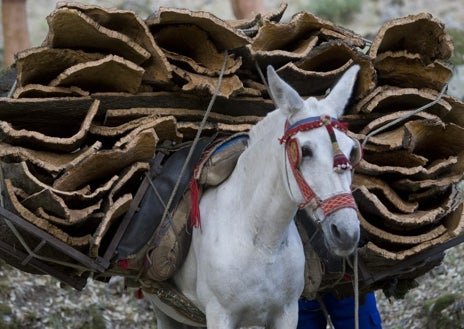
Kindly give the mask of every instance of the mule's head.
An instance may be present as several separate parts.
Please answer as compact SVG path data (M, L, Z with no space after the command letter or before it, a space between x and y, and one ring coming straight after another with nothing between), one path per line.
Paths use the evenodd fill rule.
M313 97L303 100L296 91L278 76L272 67L268 67L268 77L270 93L277 107L286 117L286 123L282 130L282 137L280 141L287 155L286 165L283 173L287 178L288 192L301 209L306 208L320 225L324 234L326 244L333 253L340 256L346 256L352 253L357 246L360 235L360 226L355 202L351 193L352 165L359 159L361 152L359 143L345 134L346 126L337 119L342 115L351 95L359 67L355 65L349 69L332 89L328 96L320 100Z

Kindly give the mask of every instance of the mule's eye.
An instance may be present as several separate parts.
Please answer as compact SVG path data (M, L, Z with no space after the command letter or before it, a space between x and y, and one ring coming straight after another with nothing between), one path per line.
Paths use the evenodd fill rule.
M305 145L303 146L302 146L301 150L303 158L304 157L311 157L313 156L313 152L310 146L306 145Z

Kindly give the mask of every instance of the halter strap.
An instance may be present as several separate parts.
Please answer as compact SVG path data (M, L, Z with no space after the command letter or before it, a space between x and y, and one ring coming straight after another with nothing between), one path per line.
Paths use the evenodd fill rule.
M305 131L324 126L328 127L335 128L341 131L346 132L349 124L338 121L336 118L331 117L327 115L310 117L298 121L291 125L289 123L287 119L286 123L285 132L283 136L279 140L281 144L287 142L292 136L301 131Z
M358 209L351 193L344 193L338 194L324 200L321 200L305 180L299 168L300 157L297 143L293 136L299 132L313 129L325 126L329 134L331 141L334 154L334 161L333 168L337 173L341 173L348 169L352 169L351 163L341 151L337 142L334 128L346 132L348 124L340 122L335 118L328 116L320 116L318 117L311 117L298 121L290 126L287 119L284 135L279 140L281 144L285 142L287 156L291 166L295 179L304 198L304 202L299 205L300 209L304 208L309 205L314 210L321 208L325 216L338 210L346 207Z
M314 191L305 180L299 169L291 163L291 168L297 183L305 201L298 205L299 209L305 208L309 205L314 212L317 208L321 208L325 217L332 213L340 209L345 208L352 208L357 210L357 206L355 201L351 193L343 193L332 196L324 200L322 200L318 197Z

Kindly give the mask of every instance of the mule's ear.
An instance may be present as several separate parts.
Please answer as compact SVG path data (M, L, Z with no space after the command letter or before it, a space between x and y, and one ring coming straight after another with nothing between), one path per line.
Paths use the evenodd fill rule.
M278 76L273 67L269 65L267 68L267 74L269 87L269 91L274 102L277 108L286 112L287 112L287 115L293 114L304 108L304 102L297 92L294 89Z
M340 117L344 112L346 106L351 96L354 85L356 81L357 74L360 68L360 65L354 65L347 70L336 84L332 89L330 93L326 99L330 101L334 107L332 108L335 112L335 117Z

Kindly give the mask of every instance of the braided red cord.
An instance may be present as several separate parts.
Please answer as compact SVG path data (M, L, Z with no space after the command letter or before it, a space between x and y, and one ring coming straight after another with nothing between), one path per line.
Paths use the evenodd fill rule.
M355 201L351 193L344 193L342 194L338 194L320 202L320 207L321 207L323 211L325 216L326 216L342 208L352 208L356 210L357 210L357 206Z

